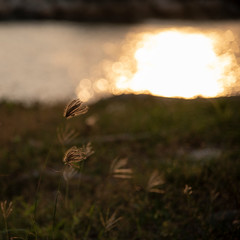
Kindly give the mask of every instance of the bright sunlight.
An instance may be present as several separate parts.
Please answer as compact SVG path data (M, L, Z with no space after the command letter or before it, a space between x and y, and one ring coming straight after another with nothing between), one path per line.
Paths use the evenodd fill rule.
M136 61L136 68L134 74L125 74L127 67L125 63L124 71L118 71L118 75L116 78L116 86L118 90L123 92L148 93L155 95L169 97L177 97L192 98L197 96L208 97L212 97L220 95L224 90L224 86L228 85L235 82L236 78L231 68L234 61L233 56L229 53L215 53L219 52L217 39L200 33L190 33L171 30L155 34L149 34L145 33L141 38L134 53L134 57Z

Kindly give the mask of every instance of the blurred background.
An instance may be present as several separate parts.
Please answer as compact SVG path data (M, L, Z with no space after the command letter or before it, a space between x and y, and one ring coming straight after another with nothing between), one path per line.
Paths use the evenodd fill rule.
M0 197L0 239L11 239L104 240L129 239L133 240L176 239L186 240L197 239L220 240L239 239L240 233L240 95L240 0L0 0ZM88 113L76 118L64 119L63 114L66 103L76 97L90 105ZM69 112L76 113L82 106L76 103L67 108Z
M78 96L85 101L95 101L101 98L115 94L130 93L146 93L159 96L192 98L198 96L210 97L224 95L236 95L239 91L239 74L240 2L235 0L196 0L192 1L182 0L132 0L128 1L108 0L94 1L76 0L0 0L0 7L0 99L28 102L38 101L47 103L61 101Z

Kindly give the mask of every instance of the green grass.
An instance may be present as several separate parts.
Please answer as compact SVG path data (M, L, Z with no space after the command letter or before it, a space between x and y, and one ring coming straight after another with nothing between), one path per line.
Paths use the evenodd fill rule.
M2 102L0 106L0 162L0 201L13 201L13 210L7 220L9 236L18 239L67 239L71 240L94 239L129 239L133 240L176 239L182 240L199 239L238 239L240 232L240 113L240 97L205 99L200 98L192 100L160 98L142 95L124 95L100 101L90 106L87 114L67 120L63 119L62 115L65 104L50 106L34 105L28 108L16 103ZM74 145L79 147L91 141L95 153L82 164L80 173L69 181L69 188L66 196L67 185L62 175L64 152ZM115 158L128 158L127 168L131 168L133 172L133 179L115 179L110 173L110 165ZM57 127L67 124L79 133L78 137L63 147L59 142L57 136ZM154 170L158 170L163 182L158 188L162 193L148 192L147 187L149 178ZM122 217L108 231L100 219L107 221L116 210L115 219ZM7 239L4 218L0 214L0 239ZM192 194L184 193L185 185L192 187ZM202 157L195 156L202 153Z

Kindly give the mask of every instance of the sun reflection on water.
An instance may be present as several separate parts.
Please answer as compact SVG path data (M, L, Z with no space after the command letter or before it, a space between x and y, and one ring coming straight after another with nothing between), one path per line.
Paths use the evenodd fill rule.
M125 93L147 93L159 96L192 98L197 96L210 97L221 95L226 89L226 87L232 85L236 80L237 72L233 70L237 64L234 54L223 49L221 39L215 34L192 33L181 31L170 30L157 33L146 33L139 35L134 48L130 43L123 46L128 54L121 57L119 61L111 65L111 72L108 76L115 79L115 88L112 92L116 94ZM228 37L233 37L232 35L228 33ZM132 54L132 60L128 56Z

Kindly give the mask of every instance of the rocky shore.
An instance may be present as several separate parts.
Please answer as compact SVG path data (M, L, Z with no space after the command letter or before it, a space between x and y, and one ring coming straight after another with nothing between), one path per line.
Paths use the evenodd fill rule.
M240 19L240 2L237 0L160 0L0 0L0 19L3 20L36 19L55 19L64 20L87 21L120 22L134 22L144 20L149 18L170 19L195 19L199 20L206 19Z

